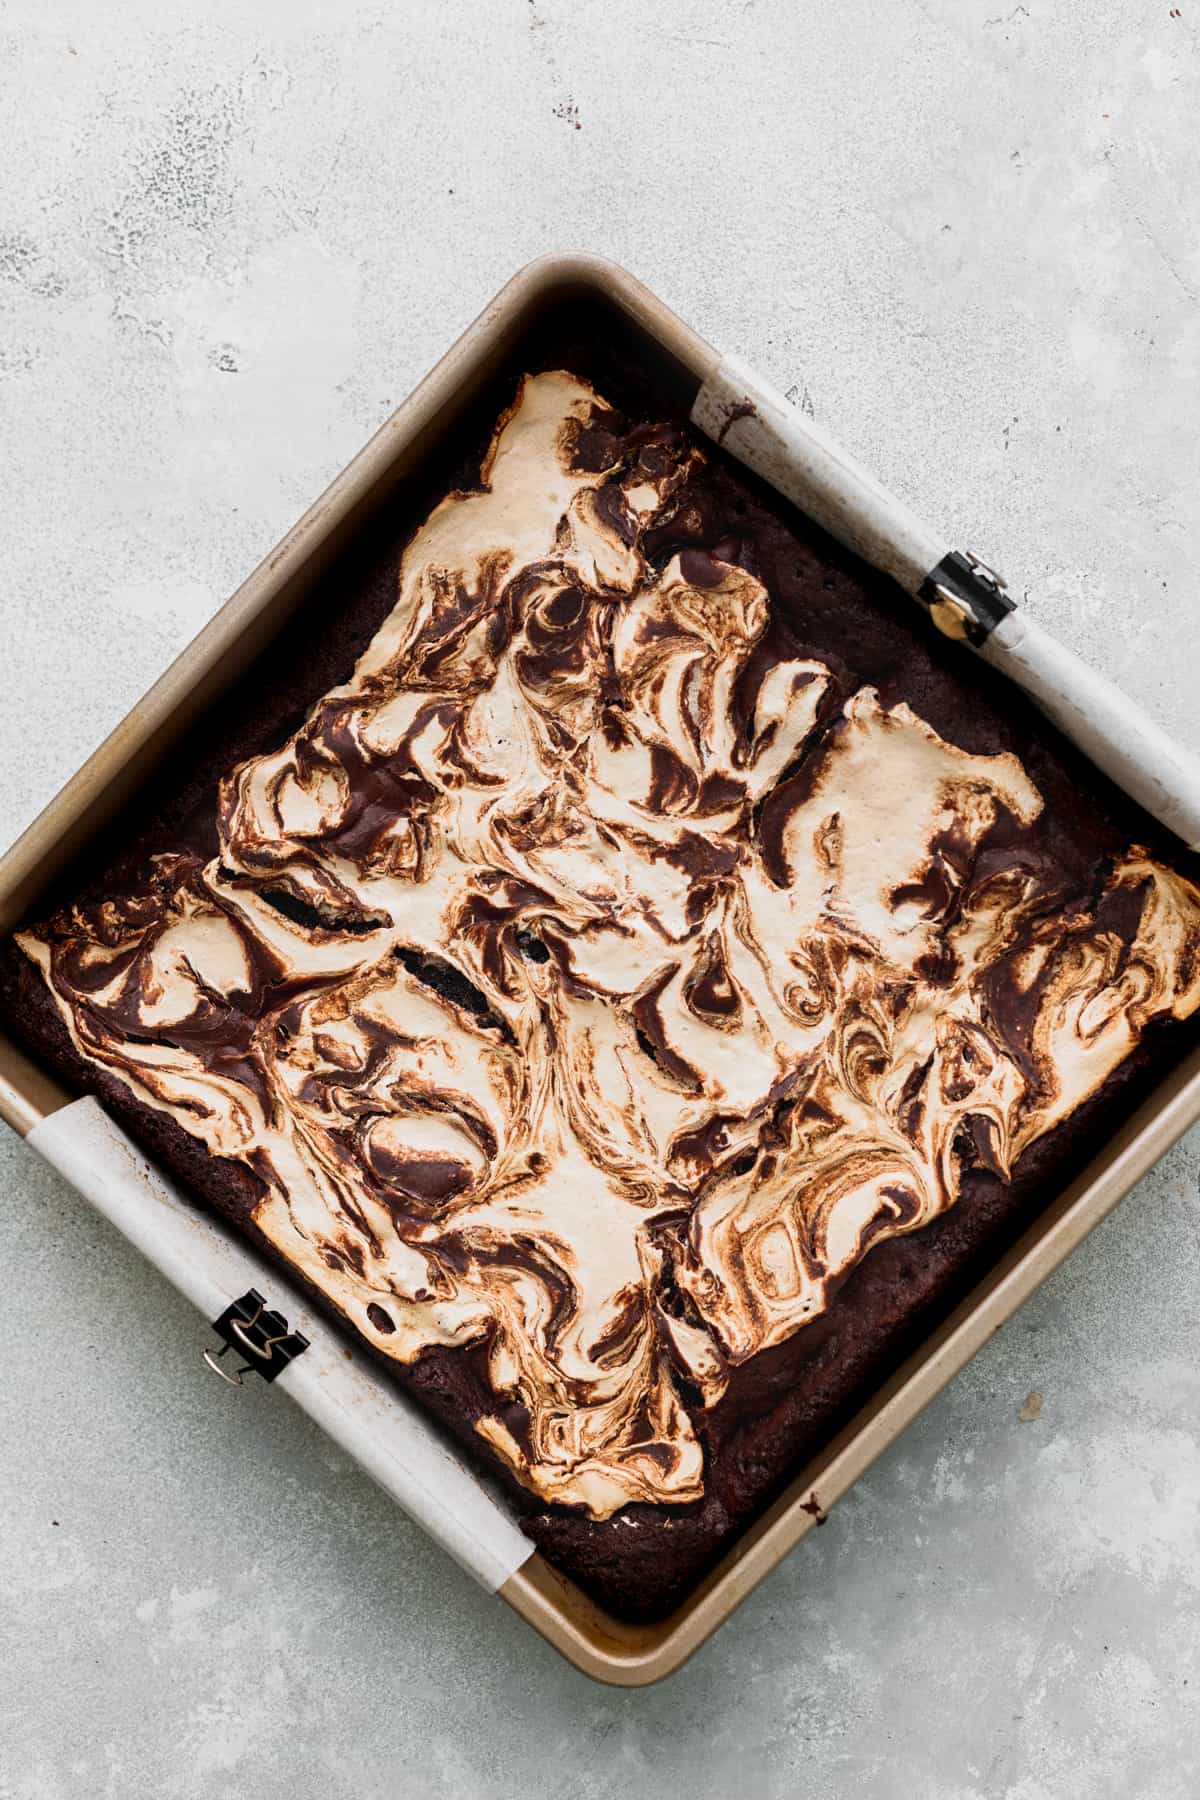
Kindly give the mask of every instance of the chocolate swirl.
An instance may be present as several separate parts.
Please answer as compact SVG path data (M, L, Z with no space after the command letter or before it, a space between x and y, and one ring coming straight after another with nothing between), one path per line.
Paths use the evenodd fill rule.
M407 547L395 606L346 684L329 692L287 743L232 770L219 790L217 857L158 856L141 887L22 933L79 1051L263 1183L255 1218L265 1235L387 1355L407 1363L431 1345L483 1344L496 1406L477 1429L530 1489L603 1518L630 1501L691 1502L704 1488L697 1420L737 1366L802 1329L873 1242L918 1228L953 1203L972 1161L1000 1172L1100 1085L1152 1020L1200 1006L1200 893L1132 848L1086 901L1057 894L1023 845L1042 800L1016 757L970 755L867 687L846 696L827 667L796 651L763 586L687 498L701 456L670 426L626 432L587 385L560 371L525 380L495 434L476 491L448 495Z

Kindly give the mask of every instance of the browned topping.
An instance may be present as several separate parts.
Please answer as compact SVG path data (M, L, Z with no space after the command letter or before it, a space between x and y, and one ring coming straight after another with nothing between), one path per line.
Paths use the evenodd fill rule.
M1082 890L1065 892L1029 843L1042 795L1016 755L977 755L946 741L912 711L802 653L696 474L700 456L673 427L627 427L575 378L557 372L525 381L485 460L480 490L447 496L405 552L398 602L353 671L276 750L231 769L221 787L214 856L161 855L136 887L23 934L79 1051L262 1183L258 1230L399 1362L439 1345L474 1345L497 1400L477 1429L537 1493L604 1517L630 1501L688 1503L704 1491L699 1410L719 1401L731 1370L803 1330L873 1243L920 1228L956 1202L966 1171L980 1163L1005 1178L1017 1157L1100 1086L1151 1022L1200 1005L1200 897L1187 881L1131 848Z

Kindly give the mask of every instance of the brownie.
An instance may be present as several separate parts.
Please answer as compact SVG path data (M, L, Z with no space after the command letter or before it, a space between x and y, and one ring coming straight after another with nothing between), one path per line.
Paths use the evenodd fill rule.
M685 395L613 322L568 309L515 349L453 446L362 529L259 664L195 729L160 777L0 954L0 1017L74 1088L94 1092L153 1155L277 1260L508 1485L526 1530L551 1560L621 1618L660 1618L990 1267L1196 1036L1196 863L991 671L933 633L904 596L687 427ZM486 537L508 481L523 532L523 458L562 487L543 543L518 553ZM299 1189L339 1200L340 1235L291 1219ZM448 866L456 884L430 924L421 903ZM416 633L386 623L407 579Z

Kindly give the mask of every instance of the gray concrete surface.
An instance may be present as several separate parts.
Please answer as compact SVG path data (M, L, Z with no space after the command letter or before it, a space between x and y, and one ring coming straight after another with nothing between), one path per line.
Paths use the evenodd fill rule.
M1042 616L1196 744L1200 83L1198 0L842 0L569 4L564 0L0 0L0 643L0 838L16 833L515 267L548 247L592 247L623 259L715 340L750 355L957 539L994 555ZM577 1800L636 1794L1183 1800L1200 1792L1200 1265L1197 1136L1177 1149L685 1672L655 1691L622 1695L590 1685L472 1585L277 1395L222 1391L198 1366L198 1317L6 1133L0 1136L3 1375L0 1398L0 1795L5 1800L522 1796ZM1018 1417L1031 1389L1045 1395L1039 1420Z

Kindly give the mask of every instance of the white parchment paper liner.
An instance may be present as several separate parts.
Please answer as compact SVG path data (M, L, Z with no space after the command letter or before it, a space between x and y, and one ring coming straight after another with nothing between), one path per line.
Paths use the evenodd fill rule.
M347 1359L345 1341L308 1305L280 1271L193 1204L145 1156L91 1095L46 1116L27 1139L211 1321L253 1286L310 1344L276 1379L281 1387L487 1590L494 1592L534 1553L506 1506L461 1459L427 1416L356 1349ZM700 390L691 413L694 424L801 507L833 536L914 594L951 548L833 439L737 357L726 357ZM976 652L1014 679L1055 723L1122 787L1192 847L1200 847L1200 763L1156 726L1136 705L1022 612L1013 611ZM208 1335L198 1329L197 1355Z
M913 596L951 548L826 432L737 357L726 357L701 388L691 412L695 425L792 500L838 540L889 575ZM1193 848L1200 848L1200 761L1169 736L1130 699L1021 610L1012 611L975 652L1018 684L1050 719L1126 792Z
M86 1096L50 1115L34 1127L26 1140L126 1236L211 1322L248 1289L254 1286L310 1344L274 1381L490 1593L496 1591L534 1551L509 1512L457 1455L429 1418L356 1348L347 1359L347 1344L263 1256L230 1235L155 1168L94 1097ZM198 1321L197 1353L214 1340ZM230 1394L214 1381L214 1398Z

